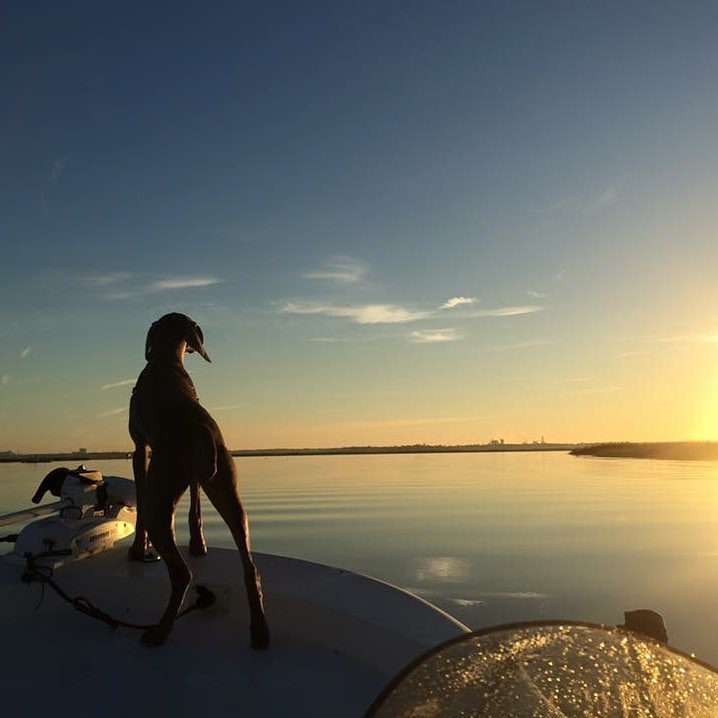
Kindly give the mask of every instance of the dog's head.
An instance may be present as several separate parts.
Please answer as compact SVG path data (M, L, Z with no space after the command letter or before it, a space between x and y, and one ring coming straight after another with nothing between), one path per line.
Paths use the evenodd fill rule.
M152 324L147 334L145 352L145 359L150 360L154 348L160 347L172 348L178 345L182 341L186 341L188 353L196 352L207 361L211 361L203 345L203 333L199 325L186 315L178 313L170 313L163 316Z

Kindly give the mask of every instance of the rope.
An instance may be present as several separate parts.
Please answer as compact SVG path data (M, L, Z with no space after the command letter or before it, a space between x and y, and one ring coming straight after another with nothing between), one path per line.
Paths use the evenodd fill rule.
M72 551L50 551L35 555L29 553L25 553L26 569L21 578L24 583L39 582L43 589L37 608L43 603L45 586L49 586L64 600L76 610L92 618L103 622L112 628L124 627L139 630L146 630L157 626L159 624L137 624L117 619L103 611L83 596L71 597L57 584L53 577L53 568L46 566L37 566L36 561L43 558L65 555L70 555ZM209 588L196 584L195 589L198 595L194 604L188 607L177 615L178 619L185 616L195 610L208 608L215 603L216 597Z

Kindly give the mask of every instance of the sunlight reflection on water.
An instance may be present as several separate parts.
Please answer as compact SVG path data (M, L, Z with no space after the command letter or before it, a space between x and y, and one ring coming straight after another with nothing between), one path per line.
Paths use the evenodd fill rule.
M237 459L255 550L298 557L364 572L416 592L476 628L510 621L557 618L621 624L624 610L649 607L664 613L672 643L709 661L718 662L718 621L713 611L718 590L718 463L626 460L580 459L557 453L506 453L327 457L247 458ZM0 464L0 512L25 508L38 482L53 465ZM207 538L211 545L232 547L230 534L205 499L203 503ZM92 465L107 474L131 476L131 464L125 460ZM187 541L187 499L180 504L177 517L178 541Z
M426 557L428 558L418 558L415 573L416 580L420 582L431 582L460 583L470 579L471 567L469 561L455 557Z

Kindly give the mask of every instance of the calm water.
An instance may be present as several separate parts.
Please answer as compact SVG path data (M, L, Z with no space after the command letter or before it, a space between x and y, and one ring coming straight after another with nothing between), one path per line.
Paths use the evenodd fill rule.
M473 627L538 618L570 618L615 624L622 622L625 609L652 608L664 614L672 644L718 664L718 462L693 463L577 458L557 453L484 454L269 458L238 458L255 550L287 555L340 566L375 576L418 593ZM52 465L0 464L0 513L26 507L36 486ZM231 537L205 499L205 526L209 544L232 547ZM106 474L131 476L130 462L114 461L92 464ZM178 538L186 541L186 504L178 516Z

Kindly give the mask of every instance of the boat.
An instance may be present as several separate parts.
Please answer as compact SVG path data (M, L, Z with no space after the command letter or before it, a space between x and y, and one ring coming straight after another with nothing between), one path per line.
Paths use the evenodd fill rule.
M0 560L0 609L3 620L3 707L7 715L67 715L82 710L101 710L103 716L264 716L361 717L383 687L408 662L440 642L468 633L468 628L439 608L393 585L348 570L277 555L253 553L262 578L272 639L269 649L256 652L249 647L248 612L239 552L212 546L205 557L185 556L201 592L188 594L188 607L211 603L205 610L192 610L178 620L166 644L155 649L140 645L140 632L116 623L142 625L155 623L163 611L170 587L163 562L127 562L127 547L136 516L132 481L119 477L104 477L83 467L47 475L34 498L50 491L59 501L0 518L0 526L35 518L14 538L14 549Z
M666 645L667 636L659 630L653 639L625 628L567 621L548 621L496 626L474 632L437 607L393 585L340 568L270 554L254 553L263 581L273 641L266 651L252 651L248 644L248 613L239 554L234 550L211 548L207 557L185 556L195 575L196 598L190 598L165 646L142 647L137 630L154 623L163 611L170 585L162 562L127 562L127 541L135 525L134 486L128 478L104 476L81 467L49 473L32 499L38 503L49 490L59 501L0 517L0 527L34 518L19 534L9 536L15 548L0 559L0 604L3 620L3 706L7 715L62 716L95 710L108 717L207 716L346 718L452 718L463 715L478 718L565 718L647 716L654 718L707 718L718 715L718 673L713 667ZM636 611L645 620L651 611Z

